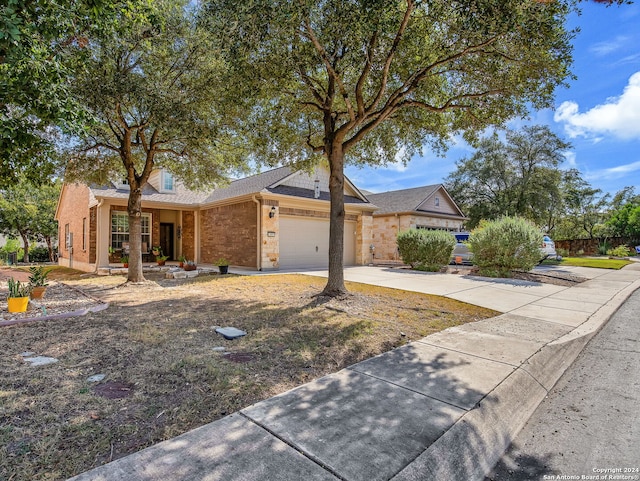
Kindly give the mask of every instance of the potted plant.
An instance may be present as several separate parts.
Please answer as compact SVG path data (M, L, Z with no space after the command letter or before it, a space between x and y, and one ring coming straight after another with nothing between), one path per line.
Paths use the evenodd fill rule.
M12 278L7 280L9 292L7 301L8 305L8 311L12 313L26 312L29 300L30 289L28 284L24 284Z
M156 257L156 261L158 266L162 266L165 265L166 260L170 257L169 256L161 255L157 255Z
M218 266L220 274L226 274L228 273L229 261L224 258L220 258L214 263L217 267Z
M47 270L42 266L31 266L29 269L30 273L29 280L30 291L30 295L31 299L42 299L44 296L48 285L47 281L47 277L51 269Z
M122 256L121 257L121 262L123 263L123 267L128 268L128 260L129 260L128 256L124 255Z
M179 257L179 267L182 269L187 261L186 257L183 255Z
M152 249L152 254L157 257L162 255L162 250L160 246L153 246Z
M197 267L196 263L193 261L186 261L183 266L184 270L187 271L192 271L196 269Z

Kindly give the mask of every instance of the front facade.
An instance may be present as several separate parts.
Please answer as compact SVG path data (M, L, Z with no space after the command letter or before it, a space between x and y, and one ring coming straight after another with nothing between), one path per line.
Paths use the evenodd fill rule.
M464 223L467 219L442 184L421 187L392 191L376 194L367 194L367 198L378 207L373 216L373 247L372 258L374 262L401 262L397 246L397 233L411 229L421 229L457 231L461 231Z
M154 172L143 192L142 209L142 252L144 261L153 261L152 246L160 246L164 254L174 261L182 256L197 263L211 264L224 257L231 265L263 270L307 267L326 268L328 261L329 217L328 170L321 168L312 173L283 167L232 182L228 186L209 193L197 193L184 188L165 171ZM90 272L104 266L119 265L128 248L128 220L126 208L129 193L126 185L115 184L104 187L91 187L80 184L65 184L60 197L56 217L59 223L60 237L59 264ZM368 262L369 247L373 239L373 205L347 180L345 184L345 265L360 265Z

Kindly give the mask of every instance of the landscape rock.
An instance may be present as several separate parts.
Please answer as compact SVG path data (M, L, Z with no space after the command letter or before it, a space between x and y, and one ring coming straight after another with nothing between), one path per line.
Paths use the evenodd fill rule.
M234 327L224 327L220 328L216 328L215 331L223 336L226 340L232 340L246 335L247 333L241 330Z

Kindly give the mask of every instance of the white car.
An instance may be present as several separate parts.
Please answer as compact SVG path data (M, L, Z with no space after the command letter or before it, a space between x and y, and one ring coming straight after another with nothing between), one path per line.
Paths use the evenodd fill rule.
M559 261L563 258L557 254L554 241L548 236L544 234L543 238L542 243L540 250L543 257L540 261L541 262L549 258L553 258Z

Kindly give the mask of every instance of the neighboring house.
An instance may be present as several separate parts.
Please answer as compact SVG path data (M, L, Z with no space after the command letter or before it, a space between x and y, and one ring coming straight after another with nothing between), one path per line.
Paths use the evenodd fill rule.
M150 253L152 246L160 245L164 253L173 260L182 256L202 264L209 264L224 256L233 265L261 270L306 267L326 268L328 260L330 202L328 189L329 171L319 167L315 173L294 170L290 167L282 167L232 182L227 186L208 192L195 192L182 187L168 171L158 170L152 174L142 196L142 245L143 261L153 261ZM128 247L127 185L115 184L94 188L81 184L64 184L56 212L60 235L59 264L90 272L118 261L120 256ZM370 262L369 246L372 242L373 212L375 208L351 182L345 179L345 239L344 265L360 265Z
M374 261L400 261L396 240L398 233L412 228L423 229L437 229L453 231L460 231L467 218L456 204L442 184L433 185L374 194L366 193L367 199L378 207L373 216L373 231Z

